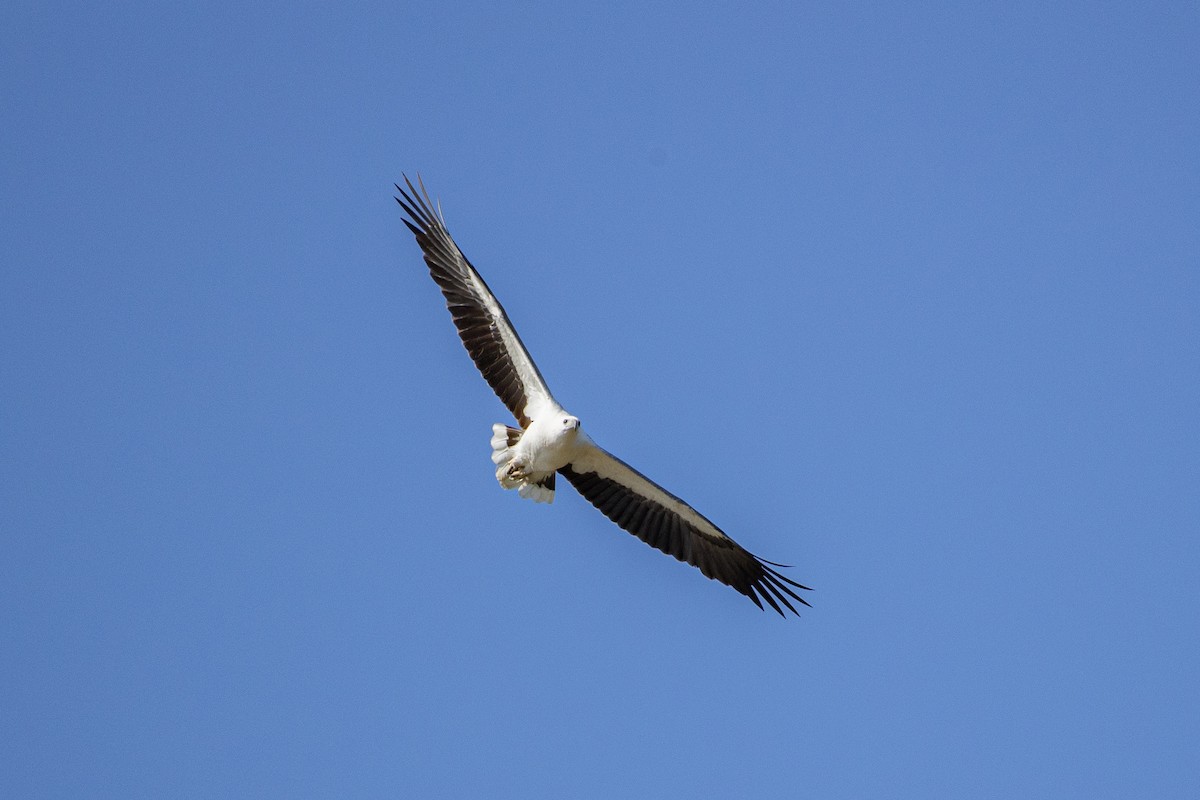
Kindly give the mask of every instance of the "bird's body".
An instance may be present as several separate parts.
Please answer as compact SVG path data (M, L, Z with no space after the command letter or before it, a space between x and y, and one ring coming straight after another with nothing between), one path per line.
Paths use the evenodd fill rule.
M536 502L553 502L557 474L569 481L587 500L619 526L654 547L700 569L704 575L733 587L762 607L762 599L782 615L784 608L797 613L790 600L808 605L793 589L809 589L770 568L775 565L748 552L692 507L594 443L583 430L579 419L568 412L555 400L496 297L451 238L422 185L420 194L406 177L407 191L397 185L399 203L410 218L403 220L416 237L434 280L440 287L464 345L482 374L521 426L494 425L490 446L500 485Z
M531 417L528 427L523 430L497 423L493 425L492 460L497 466L496 476L502 487L508 489L516 488L521 496L540 502L552 503L554 494L554 475L561 469L584 456L594 445L580 429L581 424L578 418L568 414L556 405L546 404Z

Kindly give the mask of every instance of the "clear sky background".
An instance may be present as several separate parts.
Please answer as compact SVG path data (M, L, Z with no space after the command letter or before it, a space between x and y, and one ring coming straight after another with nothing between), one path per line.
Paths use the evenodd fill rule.
M337 3L58 3L8 1L0 12L3 222L0 226L0 795L7 797L895 797L1192 798L1200 781L1200 16L1194 3L799 4ZM785 621L620 531L566 487L550 508L499 490L489 458L490 425L509 417L471 364L391 196L402 171L422 174L457 240L495 289L558 397L599 442L691 502L744 545L813 587L811 611Z

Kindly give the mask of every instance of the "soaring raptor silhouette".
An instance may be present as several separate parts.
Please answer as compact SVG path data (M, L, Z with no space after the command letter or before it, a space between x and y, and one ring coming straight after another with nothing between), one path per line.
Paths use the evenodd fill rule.
M783 617L785 608L798 615L792 601L809 605L794 589L809 590L771 568L785 566L761 559L744 549L695 509L597 445L582 430L579 418L566 412L555 399L496 297L450 236L442 216L418 177L419 192L405 175L406 190L397 185L399 203L409 218L403 221L416 237L433 279L441 289L461 339L478 369L521 426L494 425L491 443L499 484L537 502L553 502L556 473L561 475L610 520L648 544L698 568L706 577L722 582L750 598L762 610L764 600Z

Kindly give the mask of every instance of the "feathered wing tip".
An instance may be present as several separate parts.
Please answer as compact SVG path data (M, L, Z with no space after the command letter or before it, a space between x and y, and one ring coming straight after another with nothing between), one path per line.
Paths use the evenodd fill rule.
M433 201L430 197L419 173L417 175L417 184L419 191L405 173L401 174L408 188L408 192L398 184L393 184L401 196L395 198L408 214L415 219L427 224L426 227L434 227L430 223L436 223L438 227L445 228L445 222L440 203ZM412 225L405 221L415 234L419 232Z
M795 600L807 607L812 606L788 586L807 591L812 591L811 587L806 586L790 579L767 566L768 564L781 567L785 566L752 555L762 571L762 575L755 581L747 586L745 593L761 610L763 606L755 592L766 600L771 607L782 616L787 617L779 603L796 615L800 615L788 598Z

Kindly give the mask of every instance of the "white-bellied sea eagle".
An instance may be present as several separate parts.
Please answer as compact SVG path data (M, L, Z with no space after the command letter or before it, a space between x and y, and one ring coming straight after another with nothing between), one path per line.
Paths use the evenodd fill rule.
M497 299L448 233L440 208L435 206L419 178L420 193L405 176L408 191L398 186L397 201L409 217L403 221L415 236L433 278L442 291L462 341L479 370L521 427L494 424L491 446L500 485L536 502L553 501L556 474L560 474L595 507L619 526L650 545L698 568L707 578L718 580L750 598L761 609L763 599L783 617L785 608L797 615L791 600L810 605L793 590L808 588L770 568L784 566L760 559L743 548L695 509L594 443L581 428L580 420L558 404Z

